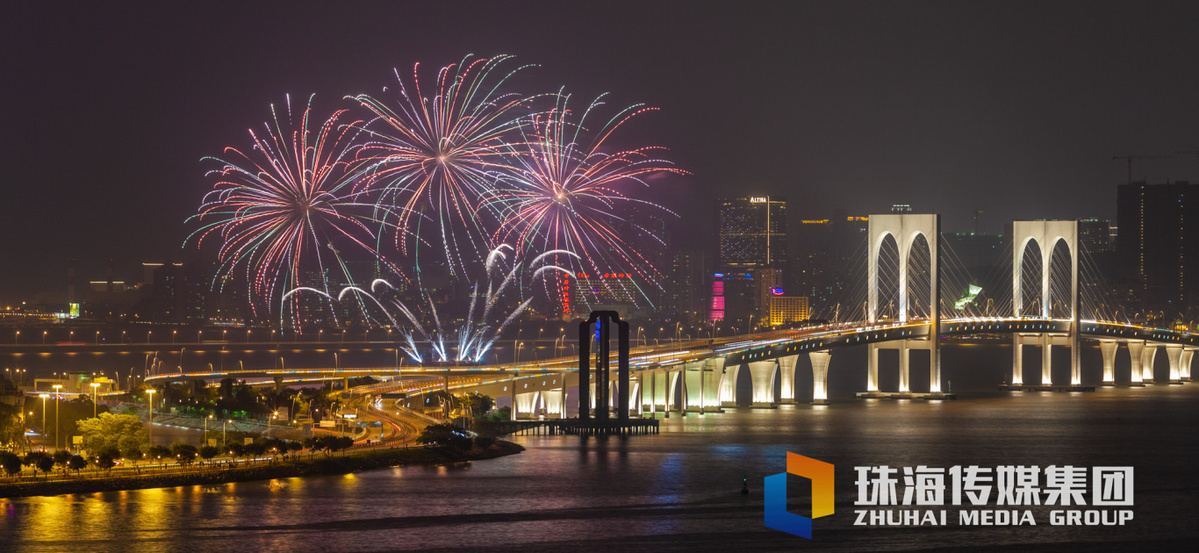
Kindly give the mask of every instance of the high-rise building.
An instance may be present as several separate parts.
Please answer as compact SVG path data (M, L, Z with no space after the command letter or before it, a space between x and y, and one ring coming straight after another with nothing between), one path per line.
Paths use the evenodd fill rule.
M769 304L763 301L765 288L781 286L787 262L787 234L786 199L767 196L718 199L716 203L717 261L714 273L709 319L761 324L768 314Z
M717 199L716 224L718 236L718 251L717 266L722 269L755 269L761 267L781 267L787 258L787 236L786 199L767 196Z
M1106 253L1112 250L1111 237L1111 225L1108 219L1089 218L1078 220L1078 240L1083 249L1092 255Z
M1120 265L1130 272L1126 277L1144 305L1128 307L1142 310L1162 310L1167 317L1193 312L1199 302L1199 186L1185 182L1151 185L1143 181L1118 186L1117 205L1117 224L1119 228L1117 251L1121 259Z
M671 261L667 276L667 287L666 315L679 321L692 323L704 320L708 313L708 301L712 268L711 257L707 251L700 249L684 248L675 251L671 257Z

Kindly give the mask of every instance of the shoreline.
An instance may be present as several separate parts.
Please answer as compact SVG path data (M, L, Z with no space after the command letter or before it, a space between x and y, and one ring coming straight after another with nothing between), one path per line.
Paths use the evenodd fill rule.
M466 451L455 450L447 447L410 449L383 449L339 456L326 456L322 453L314 454L312 458L296 458L274 461L270 463L236 468L206 467L187 474L125 476L81 479L74 481L0 483L0 499L74 494L187 486L207 486L227 483L310 476L338 475L361 471L399 466L453 463L496 458L522 452L526 448L511 442L496 440L493 445L485 449L476 447Z

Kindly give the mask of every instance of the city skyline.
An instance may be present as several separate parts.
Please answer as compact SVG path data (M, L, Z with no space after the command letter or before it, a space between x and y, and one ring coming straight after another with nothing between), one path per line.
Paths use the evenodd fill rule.
M318 23L319 4L289 3L290 15L267 6L212 6L21 7L11 21L33 22L4 33L13 52L3 95L12 102L0 141L11 158L5 188L22 200L18 215L5 218L3 258L21 264L0 282L6 300L27 299L64 275L67 258L77 258L80 278L104 275L109 257L120 267L183 258L184 221L210 187L199 159L245 140L245 129L259 125L265 108L286 93L331 109L347 94L378 93L415 60L436 67L466 55L515 54L517 62L533 64L522 90L564 85L584 99L611 90L614 105L646 102L662 109L631 130L631 140L664 144L679 167L694 174L665 188L658 199L710 236L709 206L714 198L765 193L792 198L794 218L826 216L841 207L857 214L886 211L892 203L910 203L917 212L942 212L947 231L973 229L972 212L983 209L982 230L994 233L1012 219L1101 217L1114 220L1115 187L1126 180L1127 164L1116 155L1156 155L1196 149L1191 131L1199 113L1191 99L1199 80L1181 61L1194 58L1195 47L1181 38L1193 4L1159 4L1145 11L1130 3L1053 5L1028 16L1026 5L840 4L757 5L739 12L718 6L609 4L592 8L529 3L496 18L470 13L456 27L384 33L386 15L433 18L446 8L386 7L380 11L340 6L328 25ZM1199 156L1181 153L1169 159L1135 159L1131 176L1151 182L1199 179ZM580 21L580 29L604 39L584 46L567 39L577 32L554 24L537 40L507 31L523 21ZM272 17L291 17L314 39L289 52L264 48L292 31L269 23Z

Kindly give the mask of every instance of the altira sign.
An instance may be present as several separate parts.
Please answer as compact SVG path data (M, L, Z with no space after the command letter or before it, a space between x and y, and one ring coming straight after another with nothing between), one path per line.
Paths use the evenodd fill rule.
M786 472L767 476L764 483L765 499L765 526L808 539L812 539L812 523L813 519L834 514L834 465L787 451ZM787 512L787 481L788 475L805 478L811 481L811 518Z

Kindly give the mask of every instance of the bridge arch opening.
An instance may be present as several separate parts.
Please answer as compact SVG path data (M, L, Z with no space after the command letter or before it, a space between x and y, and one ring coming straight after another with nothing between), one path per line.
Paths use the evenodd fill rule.
M1072 304L1071 273L1072 262L1070 249L1064 239L1056 238L1049 256L1050 260L1048 271L1050 288L1049 305L1049 317L1057 319L1072 317L1071 304Z
M1018 317L1040 317L1042 313L1042 296L1041 277L1043 270L1043 257L1040 246L1035 239L1029 238L1022 244L1017 244L1017 252L1019 256L1019 279L1016 290L1018 296L1015 300L1015 310L1014 315Z
M931 253L927 237L922 233L917 233L912 239L908 254L906 292L908 296L905 302L907 312L905 320L919 320L928 319L931 315L929 310L932 301L931 282Z
M878 297L876 311L873 315L875 320L894 320L899 318L900 300L900 259L899 247L895 236L890 233L885 233L880 237L877 251L878 291Z

